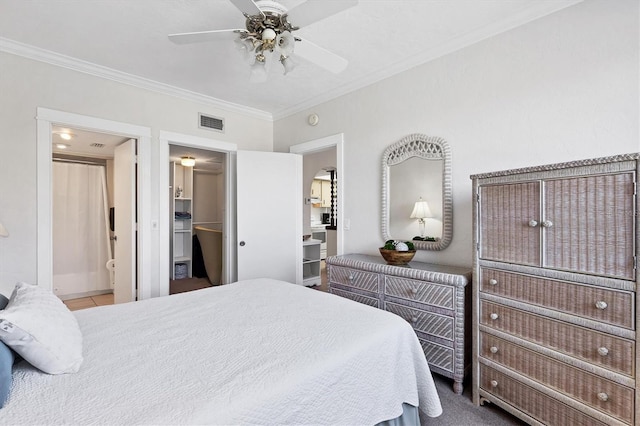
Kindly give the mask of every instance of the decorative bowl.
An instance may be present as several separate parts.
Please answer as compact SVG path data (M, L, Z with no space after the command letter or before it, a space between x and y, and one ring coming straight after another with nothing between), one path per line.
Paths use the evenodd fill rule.
M417 250L402 251L392 250L381 248L379 248L380 253L387 263L391 265L404 265L410 262L413 258Z

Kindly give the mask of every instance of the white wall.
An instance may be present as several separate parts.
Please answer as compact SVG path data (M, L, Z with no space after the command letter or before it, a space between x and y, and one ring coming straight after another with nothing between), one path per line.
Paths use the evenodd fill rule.
M446 138L451 147L452 155L454 208L454 237L449 249L439 252L418 252L415 260L470 266L472 262L472 241L471 174L639 151L639 23L639 9L637 0L586 0L581 3L324 104L279 120L274 125L275 150L286 151L291 144L343 132L345 141L345 217L351 221L350 230L345 232L345 253L361 252L375 254L382 241L380 226L381 157L385 148L413 132ZM320 122L316 127L307 126L306 117L313 112L319 114Z
M193 207L193 220L194 224L205 223L215 229L222 229L220 224L214 228L213 222L223 222L225 208L224 201L224 175L221 173L214 173L207 171L202 171L194 170L193 176L194 184Z
M36 277L36 108L41 107L91 116L152 128L152 188L166 188L166 183L157 181L158 171L158 151L156 143L160 129L235 143L240 149L266 151L273 151L273 126L272 121L234 112L228 112L212 106L162 94L6 53L0 53L0 220L9 231L11 237L0 239L0 292L8 295L18 280L35 283ZM225 117L226 133L220 133L199 129L197 116L198 112ZM152 220L158 218L158 193L151 195L154 208ZM152 236L152 247L159 247L157 233ZM152 260L157 263L158 254L152 254Z

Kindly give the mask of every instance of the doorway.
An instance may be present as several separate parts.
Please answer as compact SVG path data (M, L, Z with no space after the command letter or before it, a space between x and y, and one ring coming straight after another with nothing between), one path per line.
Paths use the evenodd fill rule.
M310 234L312 226L311 220L312 214L311 210L312 204L310 199L311 185L318 171L328 167L332 169L337 177L334 188L336 195L333 216L335 231L335 252L329 255L340 255L344 253L344 232L346 228L344 210L344 147L344 136L341 132L334 135L291 146L289 152L303 155L303 183L305 202L303 213L303 226L305 234ZM322 222L322 216L318 216L319 221Z
M160 255L159 296L169 295L171 291L171 282L175 276L175 265L173 254L175 249L173 232L175 216L174 201L178 187L174 188L171 164L180 160L182 156L191 156L195 153L203 158L215 156L219 159L224 158L223 166L224 174L223 190L226 195L225 208L222 221L223 243L223 251L222 282L232 282L235 278L235 269L231 267L235 264L235 252L231 250L231 241L235 240L235 223L230 223L234 215L235 198L232 189L234 185L230 156L238 150L235 144L193 136L164 131L160 131L159 140L159 159L160 163L159 176L160 182L166 182L168 190L160 195L159 204L160 213L159 220L159 249Z
M238 151L236 144L184 134L160 131L159 144L159 178L161 182L169 182L170 176L169 146L174 145L226 153L226 180L225 184L226 208L223 223L225 238L223 242L225 257L223 268L224 282L229 283L239 280L265 277L301 284L303 280L302 237L302 206L300 202L302 195L302 157L288 153L255 151ZM170 249L170 215L162 214L159 218L159 250L161 254L159 273L160 296L168 295L171 269ZM159 202L160 212L170 212L172 194L163 188Z
M126 302L136 300L132 290L135 286L136 245L130 243L135 239L135 202L136 174L127 173L128 169L135 170L135 141L123 136L54 125L52 129L52 240L53 244L52 261L53 265L52 276L53 292L70 307L88 306ZM132 224L127 227L127 217ZM115 211L119 218L116 224Z
M304 233L320 239L324 243L325 251L321 250L321 257L340 255L344 253L344 232L346 228L344 210L344 192L343 133L295 145L290 147L290 152L303 155L303 187L305 191L303 214ZM323 259L321 263L321 284L319 289L326 290L326 266ZM325 190L330 196L322 197L323 181ZM327 221L327 217L330 223L322 223ZM333 200L330 198L333 191Z
M226 254L223 249L223 242L226 237L225 215L226 207L227 153L217 151L169 144L169 167L170 209L169 213L170 233L170 273L169 295L219 285L226 283L224 269Z
M130 159L136 180L140 184L137 188L137 192L131 203L137 212L138 226L136 237L131 240L140 261L132 260L132 274L137 287L131 289L131 300L149 298L151 294L151 276L152 264L145 261L151 253L151 217L150 186L148 179L141 179L140 176L150 176L150 143L151 133L150 128L38 107L37 112L37 207L38 230L37 249L37 285L53 292L53 252L52 176L53 130L56 126L120 136L124 138L134 138L137 142L137 155Z

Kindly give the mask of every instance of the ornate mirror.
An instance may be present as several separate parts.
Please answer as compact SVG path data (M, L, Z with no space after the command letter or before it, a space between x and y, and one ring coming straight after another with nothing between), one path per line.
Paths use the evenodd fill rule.
M384 152L382 162L382 204L381 227L384 240L411 240L418 250L443 250L450 244L452 237L452 205L451 156L449 146L443 138L431 137L421 134L412 134L389 146Z

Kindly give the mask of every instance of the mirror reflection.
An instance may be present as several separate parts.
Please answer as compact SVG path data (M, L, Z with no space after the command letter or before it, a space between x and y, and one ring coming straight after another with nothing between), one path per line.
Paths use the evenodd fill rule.
M448 145L442 138L430 137L420 134L412 134L387 148L383 156L382 231L384 240L413 240L416 249L429 250L442 250L449 245L452 235L452 205L450 163L450 153Z
M398 164L389 167L389 225L390 234L400 239L413 240L436 241L442 238L442 182L443 160L439 159L425 159L417 157L412 157Z

